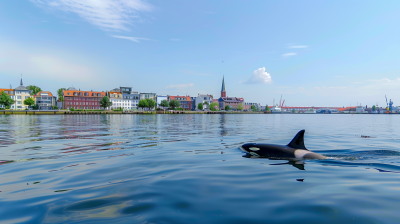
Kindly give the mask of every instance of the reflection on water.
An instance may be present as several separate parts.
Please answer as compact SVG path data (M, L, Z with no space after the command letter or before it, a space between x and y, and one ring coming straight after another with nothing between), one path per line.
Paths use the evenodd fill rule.
M0 115L0 204L4 205L0 211L0 222L11 223L172 223L335 223L342 222L373 223L393 223L398 220L397 210L400 172L399 130L396 124L400 116L370 115L316 115L308 116L291 114L261 115L98 115L34 116ZM241 145L250 142L287 144L300 129L306 129L305 142L306 148L329 157L325 160L287 161L248 157L237 148Z

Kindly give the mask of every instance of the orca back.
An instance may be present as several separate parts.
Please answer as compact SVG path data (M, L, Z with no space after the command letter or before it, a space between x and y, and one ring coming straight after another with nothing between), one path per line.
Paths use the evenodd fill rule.
M289 144L287 146L297 149L309 150L305 147L304 142L304 136L305 130L300 130L302 131L299 131Z

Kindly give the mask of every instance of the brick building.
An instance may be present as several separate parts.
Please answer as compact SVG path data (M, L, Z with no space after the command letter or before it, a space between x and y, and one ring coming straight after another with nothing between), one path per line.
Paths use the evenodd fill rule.
M191 96L168 96L168 101L175 100L179 101L181 105L179 106L182 108L186 110L191 110L191 107L192 101L190 97Z
M82 91L74 89L76 88L71 87L66 90L63 91L64 101L64 103L63 108L68 109L72 108L77 109L102 109L100 104L100 100L105 96L106 96L106 92L86 91Z

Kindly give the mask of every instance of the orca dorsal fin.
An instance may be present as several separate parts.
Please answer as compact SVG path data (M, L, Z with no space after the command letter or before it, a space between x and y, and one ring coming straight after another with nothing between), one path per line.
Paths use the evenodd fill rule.
M304 144L304 136L305 130L300 130L302 131L299 131L289 144L287 146L294 148L299 149L307 150Z

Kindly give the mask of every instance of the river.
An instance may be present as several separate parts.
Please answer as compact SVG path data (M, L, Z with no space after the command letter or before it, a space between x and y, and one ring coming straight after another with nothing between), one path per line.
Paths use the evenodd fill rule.
M180 115L0 115L0 223L260 223L398 223L400 219L398 210L400 199L400 115L330 114L204 114ZM248 142L288 144L300 129L305 129L305 144L308 149L326 156L328 160L306 160L303 165L294 164L284 160L272 160L264 158L249 158L237 147Z

